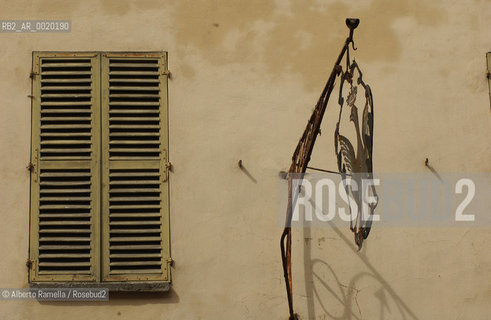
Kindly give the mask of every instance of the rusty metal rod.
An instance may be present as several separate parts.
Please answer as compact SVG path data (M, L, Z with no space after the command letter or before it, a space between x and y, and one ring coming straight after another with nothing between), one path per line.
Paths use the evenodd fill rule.
M347 173L342 173L337 171L333 171L324 169L318 168L307 166L307 169L323 172L328 173L340 175L347 176L351 176L351 174Z

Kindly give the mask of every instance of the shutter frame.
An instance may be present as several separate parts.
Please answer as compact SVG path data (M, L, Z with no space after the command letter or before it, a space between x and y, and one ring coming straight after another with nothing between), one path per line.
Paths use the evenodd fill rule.
M30 244L29 255L31 262L29 277L30 282L62 282L78 281L95 282L100 280L100 235L99 225L100 205L100 125L100 55L92 52L81 53L33 52L32 106L31 104L32 123L31 160L34 166L31 173L30 234ZM61 156L59 149L54 149L56 158L45 157L41 151L45 150L41 145L41 133L42 109L41 96L42 74L41 63L43 59L66 62L61 62L63 68L67 68L67 60L89 59L90 65L90 157L78 156L70 144L66 148L68 157ZM63 174L70 173L81 176L80 170L89 170L90 187L82 192L89 190L89 232L79 226L71 233L78 232L82 234L89 234L89 262L73 262L73 251L79 260L86 259L87 254L74 251L76 245L70 245L62 249L57 242L67 241L66 244L73 244L74 238L60 237L60 230L53 229L67 227L72 229L68 222L70 218L60 219L61 216L53 217L53 213L47 214L41 212L41 200L50 203L57 203L56 207L65 206L62 210L67 210L71 203L80 203L80 195L71 197L63 187L44 187L43 192L53 192L60 193L54 198L48 193L41 197L41 176L44 171L48 172L43 176L53 176L45 179L55 179L49 184L69 184ZM70 117L61 117L56 108L50 111L55 113L55 117L46 116L43 121L55 123L66 121L70 124ZM40 254L40 241L47 241L52 239L54 246ZM78 98L76 93L69 93L65 87L59 91L73 100ZM89 271L79 270L72 270L88 263ZM79 112L70 109L70 102L66 102L65 111ZM46 209L59 213L61 209L54 209L54 204ZM60 135L62 140L66 131L60 130L54 135ZM54 137L55 143L65 143ZM40 230L47 236L40 236ZM88 236L82 237L84 243ZM67 77L60 77L68 82ZM40 270L41 266L48 270ZM87 121L87 115L83 120ZM59 98L60 102L65 99ZM54 231L59 233L50 234ZM49 190L45 188L56 188ZM86 147L83 152L87 151Z
M487 72L488 86L490 102L490 108L491 106L491 52L487 52L486 56L487 64Z
M167 61L167 52L150 52L146 53L104 53L101 60L102 112L102 244L102 281L157 281L170 282L170 260L169 207L169 185L167 160L168 154L168 146ZM128 61L158 60L159 130L158 142L159 156L152 159L145 159L144 155L139 156L136 148L121 149L111 148L111 143L115 143L110 134L109 123L118 123L114 115L110 116L110 99L115 96L122 97L128 97L127 93L114 89L118 94L110 95L110 64L115 58ZM113 213L117 209L111 209L110 205L117 197L110 197L111 179L116 179L113 175L133 176L146 170L157 170L158 174L160 194L160 268L146 271L140 267L152 267L148 264L151 259L144 257L136 251L131 251L134 255L133 262L121 257L128 257L129 253L114 248L115 239L128 239L126 238L115 238L115 231L111 232L111 228L126 228L115 224L131 223L132 218L116 218ZM117 116L127 119L130 126L137 126L134 116L146 117L150 124L152 120L151 115L134 114L139 102L125 102L130 105L121 113L115 111ZM143 97L140 91L148 93L147 89L138 87L137 84L130 84L131 88L130 101L134 96ZM128 190L120 199L123 205L132 197ZM149 181L135 180L136 183L150 183ZM125 144L132 143L119 136ZM147 113L146 108L135 112ZM136 222L131 228L139 230ZM122 150L131 150L126 153L117 153ZM141 232L124 229L124 232ZM128 267L133 269L127 272L123 269ZM127 183L122 176L120 183ZM121 235L122 230L118 229L117 235ZM119 98L123 105L125 98ZM131 130L122 134L130 135ZM131 63L132 67L136 67L137 63ZM142 185L133 189L141 191L138 187L146 186ZM150 256L157 255L153 250ZM135 74L138 78L138 72L130 71ZM119 65L116 61L112 65ZM120 144L120 148L127 147ZM130 66L125 70L131 70ZM140 179L134 177L130 179ZM140 200L135 197L135 201Z
M29 282L33 285L48 285L63 286L81 284L103 285L105 281L109 285L124 288L134 285L148 283L153 288L162 284L169 286L171 281L170 266L170 241L169 220L168 107L167 89L168 73L166 52L132 53L67 52L33 52L32 102L31 107L32 122L31 161L35 167L31 170L30 187L31 193L30 213L29 258L31 265L29 272ZM108 88L102 79L107 79L108 75L105 71L105 65L110 57L141 59L158 59L159 85L159 122L160 126L159 145L160 156L150 161L143 160L133 161L130 167L134 169L152 168L158 169L160 194L160 231L161 269L158 274L140 272L128 274L109 274L109 242L107 237L109 233L109 168L118 169L128 168L121 162L110 166L109 155L109 135L108 128L101 125L108 120ZM87 173L80 170L90 170L90 204L91 208L90 231L90 271L86 274L77 274L73 272L58 273L40 272L39 260L41 183L41 174L55 180L55 184L66 184L63 170L77 169L81 176ZM90 123L91 143L90 147L91 157L87 158L87 146L78 147L68 144L72 138L59 139L51 137L50 139L63 141L48 142L49 148L41 149L41 72L40 61L45 58L62 60L90 58L91 70L91 108ZM72 114L59 115L57 111L51 111L46 121L56 123L73 120ZM66 196L67 191L60 187L52 187L59 191L43 191L43 195L62 192L64 196L56 195L55 201L71 201L74 197ZM51 92L49 97L62 99L67 94ZM64 106L56 106L64 110L59 113L79 113ZM84 121L79 114L77 120ZM50 153L51 159L45 157ZM70 125L64 128L74 127Z

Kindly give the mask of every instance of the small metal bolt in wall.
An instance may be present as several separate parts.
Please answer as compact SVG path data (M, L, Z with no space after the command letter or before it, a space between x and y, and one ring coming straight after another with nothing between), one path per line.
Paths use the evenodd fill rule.
M424 163L427 168L429 165L429 160L430 159L426 158Z
M238 163L238 167L242 169L243 165L242 164L242 160L239 160Z
M285 171L280 171L279 174L278 173L280 179L286 180L288 177L288 173Z

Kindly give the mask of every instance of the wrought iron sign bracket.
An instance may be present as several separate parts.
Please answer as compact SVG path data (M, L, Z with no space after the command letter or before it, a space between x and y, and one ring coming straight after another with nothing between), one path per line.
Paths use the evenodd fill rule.
M345 23L349 29L349 33L313 112L292 156L292 162L287 175L288 183L288 201L285 225L280 241L282 263L289 308L289 320L296 320L299 316L294 312L293 305L292 282L291 251L292 241L291 222L295 200L293 194L293 175L298 174L297 178L303 179L306 169L321 171L348 176L364 172L368 178L372 178L373 121L373 102L370 87L362 81L362 74L355 61L351 62L349 55L350 43L354 51L356 49L353 38L354 32L361 20L353 18L348 18ZM340 106L339 117L334 134L335 150L338 161L338 171L320 169L308 166L317 136L321 133L320 128L325 111L331 94L334 88L335 80L339 75L341 79L340 96L338 102ZM356 99L357 84L362 86L365 91L365 105L362 122L361 137L358 141L358 153L353 153L354 149L348 139L339 133L341 116L345 101L342 95L344 90L342 86L345 81L350 84L350 90L346 103L351 109L350 121L354 124L358 134L360 130L357 113L357 107L353 104ZM362 242L368 235L371 225L371 221L365 224L356 222L351 228L355 234L355 241L361 249ZM353 86L353 79L355 70L358 74L358 82ZM346 53L346 68L344 72L341 63ZM376 204L371 207L371 215ZM374 188L372 192L376 195Z

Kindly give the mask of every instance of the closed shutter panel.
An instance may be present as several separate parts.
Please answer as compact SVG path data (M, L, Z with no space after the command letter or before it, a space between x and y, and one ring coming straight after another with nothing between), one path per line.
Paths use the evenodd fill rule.
M33 53L32 147L31 151L33 166L31 177L31 213L30 258L33 262L30 277L31 281L97 281L99 277L99 257L100 171L100 123L99 112L100 108L99 55L90 54Z
M148 280L170 281L170 272L168 266L170 257L168 215L168 176L166 163L168 143L167 112L167 57L165 53L127 54L109 53L102 56L102 82L103 174L103 281Z

